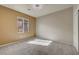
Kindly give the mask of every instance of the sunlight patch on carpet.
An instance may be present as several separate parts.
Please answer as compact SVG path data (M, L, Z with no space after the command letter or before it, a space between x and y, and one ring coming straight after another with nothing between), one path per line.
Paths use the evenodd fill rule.
M28 42L26 43L31 44L39 45L46 46L51 45L49 44L53 42L50 40L46 40L40 39L36 39Z

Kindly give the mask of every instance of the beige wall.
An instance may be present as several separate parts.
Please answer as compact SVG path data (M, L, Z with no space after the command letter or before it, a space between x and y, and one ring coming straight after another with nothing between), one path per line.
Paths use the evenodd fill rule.
M2 44L14 41L18 40L29 37L34 36L36 31L35 28L36 30L35 25L36 27L35 22L36 21L35 18L25 14L12 10L11 9L0 6L0 44ZM16 32L18 31L17 28L17 19L16 21L17 17L17 16L21 16L29 19L30 21L30 31L29 32L21 33Z
M66 43L72 45L73 43L73 9L71 8L69 8L67 9L53 13L48 15L37 18L37 27L36 25L37 31L36 29L37 33L37 36L48 39L61 42Z

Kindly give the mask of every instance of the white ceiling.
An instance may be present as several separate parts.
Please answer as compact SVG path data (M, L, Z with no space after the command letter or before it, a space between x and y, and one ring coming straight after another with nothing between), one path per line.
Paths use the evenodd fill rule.
M45 15L58 11L62 10L66 8L72 7L72 5L68 4L44 4L42 9L38 10L39 9L33 9L32 4L3 4L3 6L10 8L23 13L36 17L44 16ZM32 10L27 10L30 9Z

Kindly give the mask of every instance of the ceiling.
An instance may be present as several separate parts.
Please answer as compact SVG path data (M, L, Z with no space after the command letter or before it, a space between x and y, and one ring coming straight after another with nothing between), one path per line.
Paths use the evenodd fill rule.
M36 17L44 16L45 15L58 11L71 7L73 6L69 4L44 4L42 5L42 9L34 9L32 4L3 4L3 6L10 8L23 13Z

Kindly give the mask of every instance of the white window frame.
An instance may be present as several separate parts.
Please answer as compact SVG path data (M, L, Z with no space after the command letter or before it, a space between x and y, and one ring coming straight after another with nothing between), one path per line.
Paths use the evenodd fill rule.
M18 15L17 20L17 27L19 31L18 24L18 20L21 19L22 19L23 23L23 27L22 32L17 31L19 32L17 33L22 33L29 32L29 19L23 18L25 17L19 17ZM28 21L27 28L28 28L27 31L24 31L25 26L24 23L25 19L26 20Z

